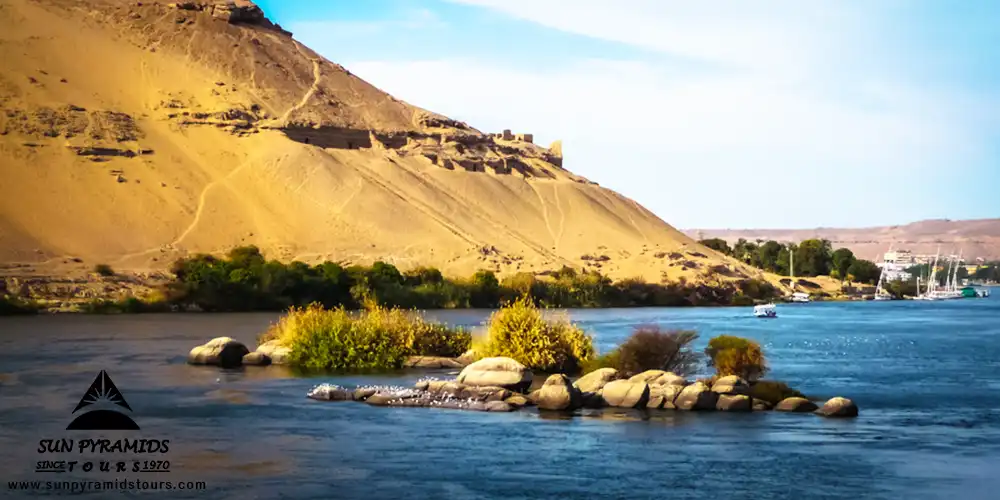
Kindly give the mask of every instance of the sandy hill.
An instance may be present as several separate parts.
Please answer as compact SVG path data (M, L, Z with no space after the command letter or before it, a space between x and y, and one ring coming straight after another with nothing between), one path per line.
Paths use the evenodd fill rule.
M830 240L835 247L847 247L862 258L873 260L879 259L891 246L896 249L907 249L919 254L934 254L940 246L942 252L962 251L966 257L1000 261L1000 219L982 219L978 220L926 220L898 226L859 228L826 228L790 230L786 229L720 230L692 230L684 232L696 238L700 236L707 238L719 237L731 242L744 238L748 240L765 239L780 241L799 241L812 238L824 238Z
M757 273L700 246L633 201L564 170L561 144L541 148L526 140L488 134L393 98L294 40L250 2L177 2L91 0L6 0L0 4L0 208L0 260L7 272L79 273L99 262L132 271L164 269L176 257L198 252L221 253L237 245L256 244L275 259L363 263L382 258L402 268L431 264L452 275L467 275L482 267L508 272L590 266L614 277L698 279L708 268L724 264L735 277Z

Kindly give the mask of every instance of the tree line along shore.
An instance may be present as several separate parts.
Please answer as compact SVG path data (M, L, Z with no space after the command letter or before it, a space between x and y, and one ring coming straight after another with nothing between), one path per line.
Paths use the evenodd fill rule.
M706 269L706 279L696 284L682 279L672 282L651 283L637 278L613 280L592 269L579 271L569 267L541 273L518 273L500 279L493 271L482 270L467 278L444 277L436 268L422 267L402 272L390 263L376 262L370 266L347 266L329 261L314 266L299 262L286 263L267 259L256 246L237 247L223 257L200 254L174 262L169 279L144 296L130 295L118 299L92 298L73 305L70 311L99 314L183 311L233 312L250 311L277 311L318 303L329 308L361 309L369 305L424 309L493 308L527 294L544 307L565 308L716 306L743 306L779 299L783 292L769 281L753 278L734 280L711 275L712 269ZM797 245L767 241L749 242L742 239L732 246L722 239L706 239L699 243L764 271L790 276L792 259L795 263L794 275L800 287L810 290L814 299L829 300L857 295L857 284L873 285L879 279L880 268L870 261L856 258L848 248L833 249L828 240L806 240ZM0 315L32 314L51 309L44 303L4 292L0 297ZM1000 263L992 262L981 265L973 275L960 267L959 277L988 282L1000 281ZM899 298L916 295L915 277L909 281L891 281L884 284L886 292ZM805 278L825 276L841 280L841 296L832 296ZM103 279L117 279L116 271L106 264L97 264L92 271ZM929 275L926 264L910 270L911 277ZM946 272L939 269L937 278L944 281Z
M636 278L615 281L595 271L579 271L568 267L545 273L518 273L501 279L492 271L482 270L467 278L446 277L436 268L422 267L402 272L392 264L376 262L370 266L346 266L330 261L311 266L301 262L286 263L267 259L256 246L234 248L224 258L203 254L177 260L170 269L171 279L146 297L128 297L116 300L94 299L82 305L81 313L128 313L182 311L232 312L253 311L279 311L316 303L328 308L361 309L371 305L419 309L496 308L521 296L530 296L544 307L565 308L738 305L748 305L777 298L780 290L765 280L750 278L737 281L720 279L693 284L683 279L667 283L652 283ZM0 304L0 314L30 313L39 310L38 304L7 295ZM93 272L111 278L116 272L108 265L96 265Z
M840 280L845 284L856 283L874 285L879 279L882 270L872 261L857 258L849 248L833 249L831 241L823 239L807 239L797 244L763 240L751 241L741 238L731 246L722 238L711 238L698 241L703 245L755 267L783 276L790 276L793 270L791 266L794 260L794 277L809 277L826 276ZM908 280L892 280L884 283L885 291L898 299L917 295L917 276L932 276L928 264L917 264L905 270L912 277ZM964 265L957 268L955 277L959 280L971 279L984 283L1000 283L1000 262L984 262L971 273ZM943 286L951 276L945 266L940 266L933 274L938 284Z

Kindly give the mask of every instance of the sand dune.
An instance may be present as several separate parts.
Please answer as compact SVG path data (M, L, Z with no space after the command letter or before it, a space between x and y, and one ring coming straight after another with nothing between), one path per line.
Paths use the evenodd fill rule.
M523 141L504 140L393 98L310 50L264 18L252 4L134 2L99 0L8 0L0 5L0 108L0 263L28 263L34 272L72 273L101 262L132 271L165 269L174 258L197 252L223 252L237 245L256 244L275 259L361 263L382 259L404 268L430 264L451 275L467 275L483 267L504 273L588 266L615 277L702 279L706 268L725 263L748 277L758 273L700 246L635 202L564 169L561 146L552 150Z

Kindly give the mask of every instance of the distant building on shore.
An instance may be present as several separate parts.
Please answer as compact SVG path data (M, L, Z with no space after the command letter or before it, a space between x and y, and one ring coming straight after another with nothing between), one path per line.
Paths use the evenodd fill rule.
M885 253L881 262L877 264L882 270L885 281L894 281L898 280L905 281L909 281L912 277L911 273L907 272L908 269L916 265L920 264L915 256L908 250L896 250Z

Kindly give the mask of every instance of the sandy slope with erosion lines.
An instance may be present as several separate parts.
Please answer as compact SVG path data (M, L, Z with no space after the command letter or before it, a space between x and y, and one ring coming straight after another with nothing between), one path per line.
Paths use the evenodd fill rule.
M256 244L274 258L312 262L327 260L367 263L380 258L404 268L430 264L451 275L467 275L483 267L506 273L571 266L597 268L612 276L700 280L707 267L729 265L736 277L758 273L700 246L633 201L564 170L561 148L551 150L527 142L503 140L393 98L296 42L248 4L187 3L180 8L167 3L102 0L10 0L0 4L0 108L0 258L8 272L74 273L104 261L121 270L164 270L174 258L196 252L223 252L237 245Z

